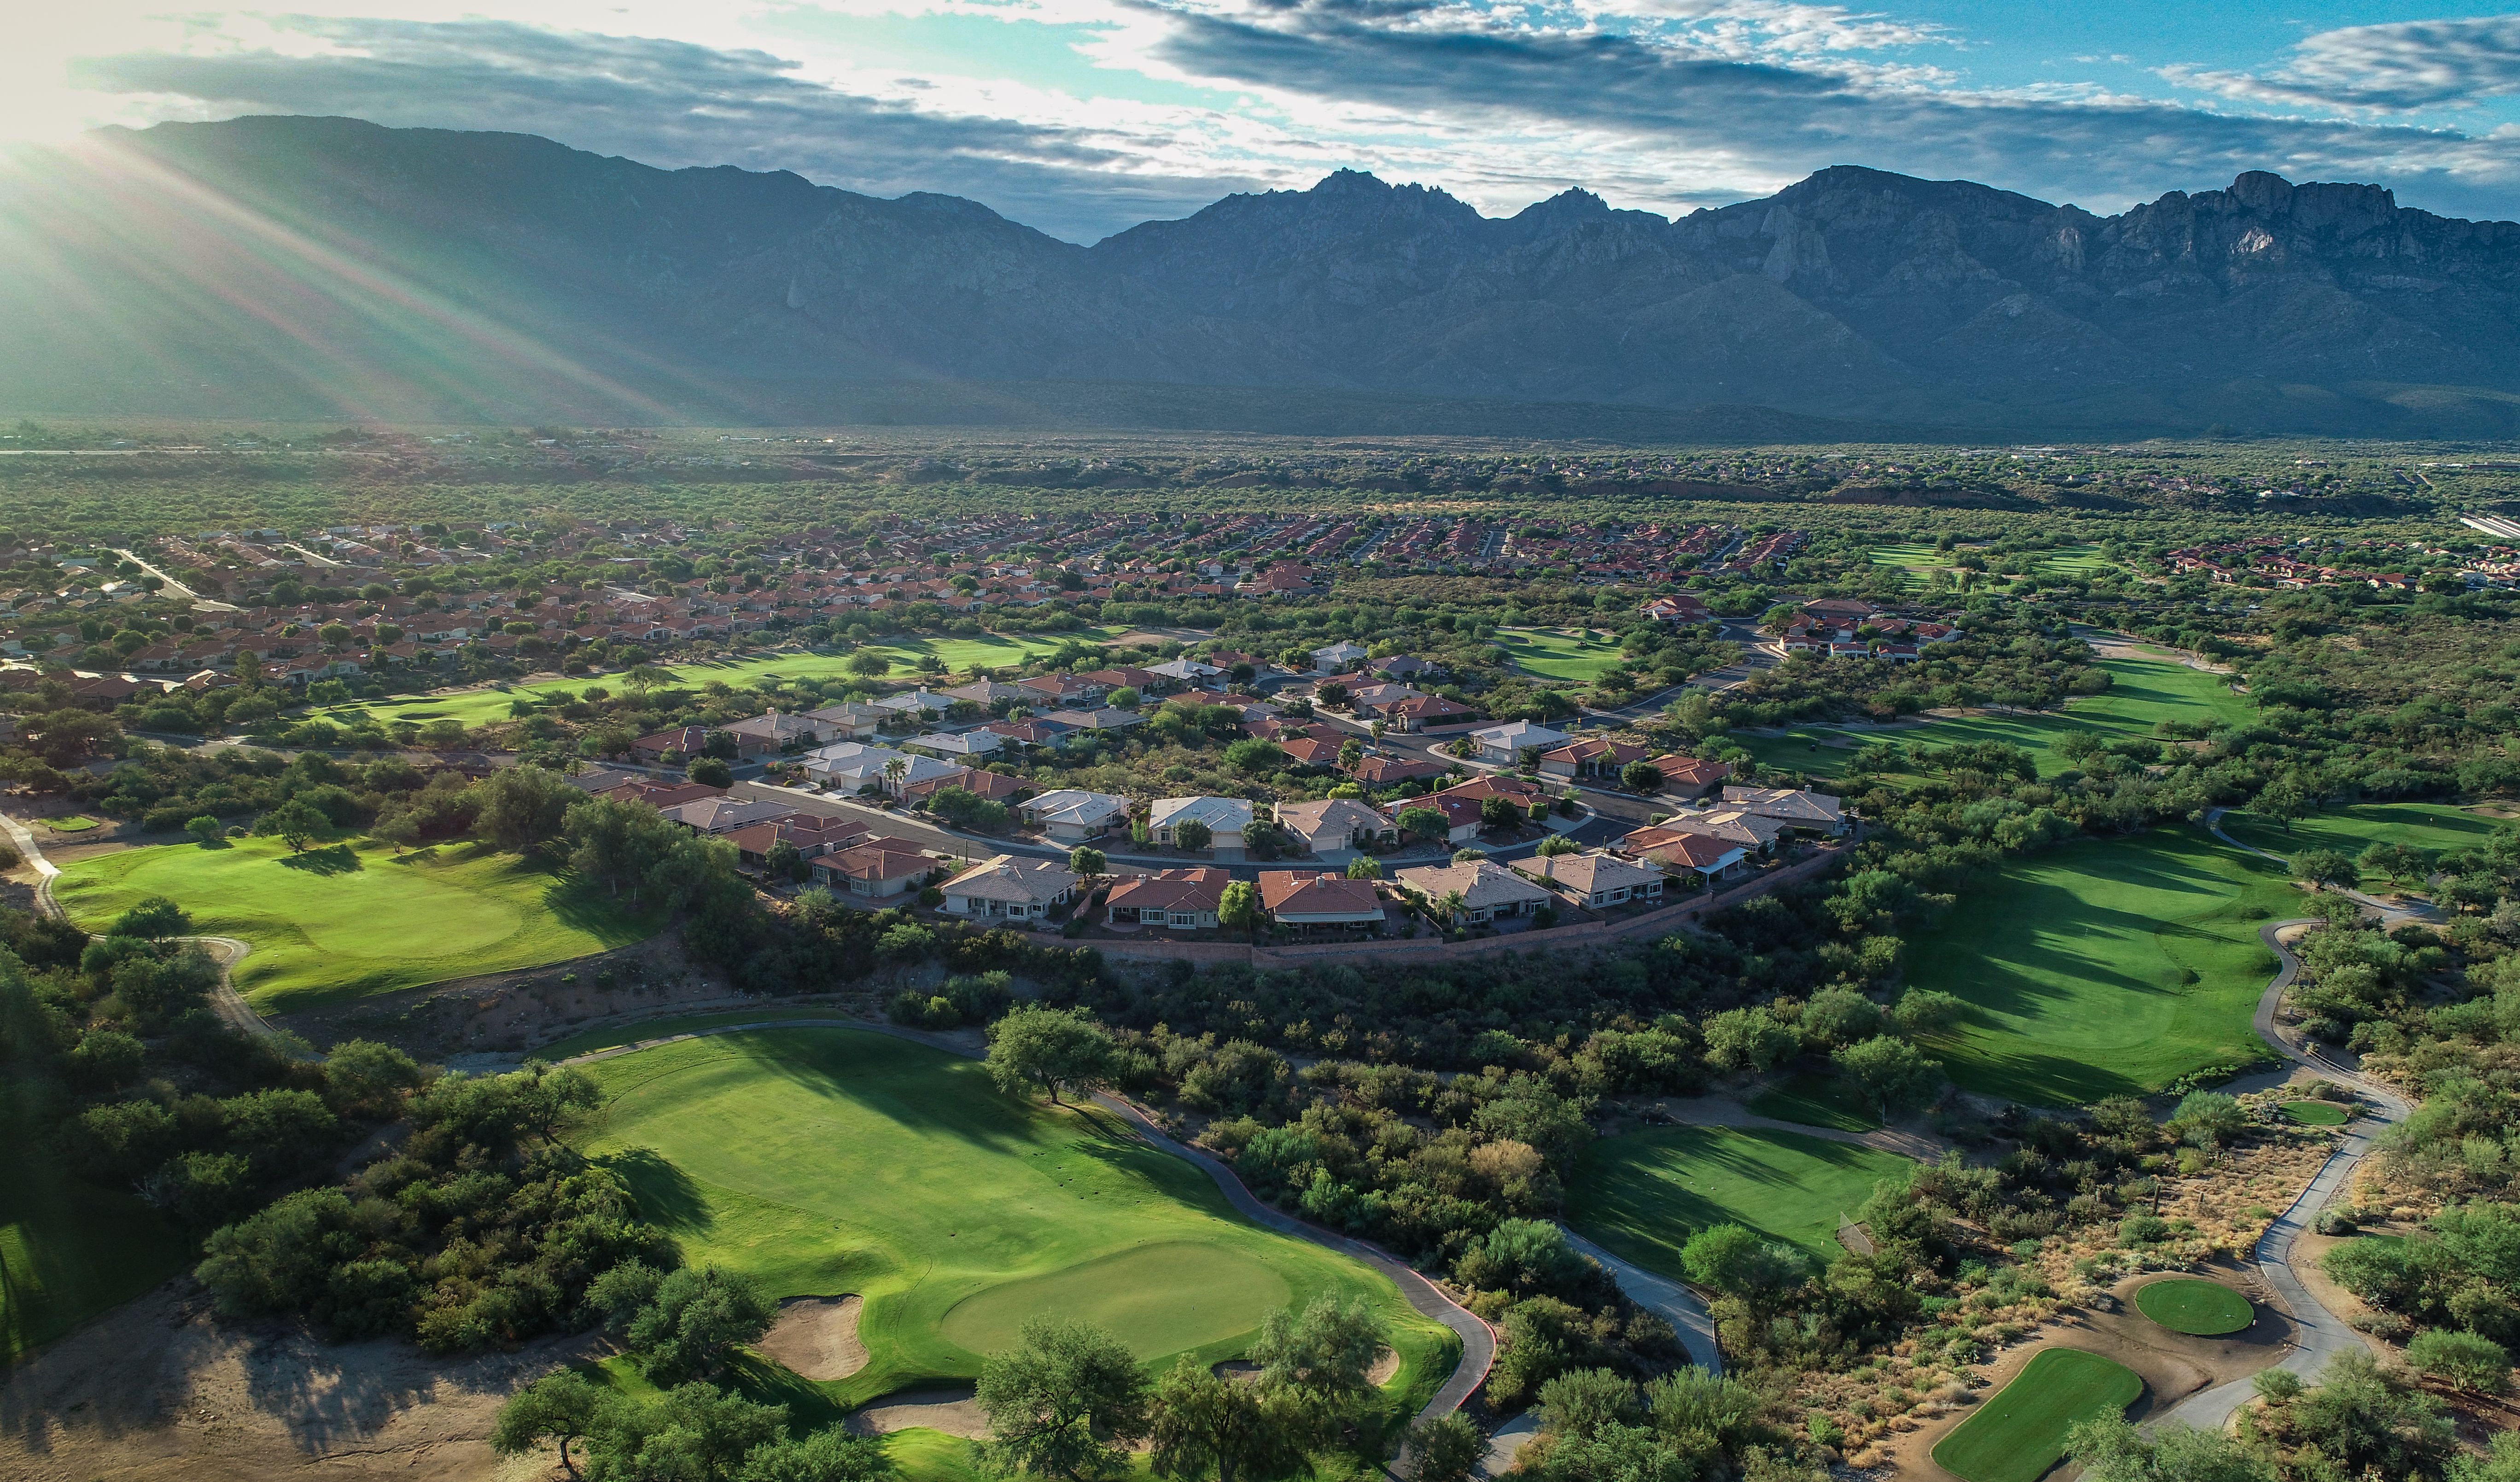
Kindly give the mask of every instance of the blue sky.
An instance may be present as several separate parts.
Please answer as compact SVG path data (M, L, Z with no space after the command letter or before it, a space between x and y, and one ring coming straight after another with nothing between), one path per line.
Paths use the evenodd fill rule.
M923 189L968 196L1055 235L1085 242L1149 217L1182 215L1233 190L1302 189L1341 165L1442 188L1500 215L1576 185L1621 205L1671 214L1764 195L1833 162L1969 179L2106 212L2175 190L2214 189L2242 169L2388 184L2406 203L2462 216L2520 217L2520 15L2447 4L2016 3L1918 0L1856 7L1786 0L318 0L307 10L170 12L139 0L87 0L73 11L22 21L0 62L0 137L56 139L95 125L268 112L339 112L389 124L517 129L662 165L742 163L886 196Z

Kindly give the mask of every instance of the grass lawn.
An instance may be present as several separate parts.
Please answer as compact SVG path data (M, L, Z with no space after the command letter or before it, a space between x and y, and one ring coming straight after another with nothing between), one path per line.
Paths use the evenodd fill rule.
M98 820L82 815L71 815L45 821L47 827L54 832L67 833L91 831L101 827Z
M2063 1458L2067 1429L2076 1422L2121 1413L2142 1395L2143 1382L2132 1370L2098 1355L2068 1348L2049 1348L2037 1353L2012 1381L1962 1422L1932 1451L1933 1460L1966 1482L2034 1482Z
M1858 1132L1874 1130L1881 1125L1874 1107L1844 1077L1815 1072L1801 1072L1760 1092L1746 1103L1749 1110L1760 1115L1812 1126Z
M1241 1222L1204 1172L1141 1141L1109 1112L1030 1104L997 1093L981 1064L865 1030L798 1028L725 1035L641 1051L587 1066L609 1099L579 1139L589 1155L609 1161L634 1183L644 1212L675 1236L688 1258L744 1273L778 1296L862 1294L869 1367L847 1380L816 1385L762 1365L755 1380L781 1397L847 1407L920 1382L966 1380L1035 1313L1101 1323L1158 1370L1185 1353L1209 1363L1244 1352L1267 1311L1327 1292L1373 1303L1403 1362L1386 1393L1394 1405L1420 1403L1457 1358L1458 1342L1442 1326L1415 1313L1386 1279L1341 1256Z
M1620 1257L1684 1280L1678 1252L1691 1235L1714 1224L1737 1223L1829 1260L1839 1251L1834 1233L1883 1179L1905 1179L1914 1166L1910 1159L1866 1147L1768 1129L1658 1128L1596 1141L1588 1147L1568 1196L1568 1223Z
M89 1319L138 1296L186 1266L189 1248L179 1233L140 1199L128 1193L100 1190L70 1178L22 1139L9 1136L0 1150L0 1368L6 1367Z
M2172 1279L2149 1283L2137 1290L2137 1307L2147 1319L2174 1331L2192 1335L2215 1336L2239 1331L2254 1323L2254 1310L2247 1297L2218 1282L2197 1279Z
M2154 1091L2196 1069L2264 1054L2252 1028L2252 1010L2277 965L2256 934L2260 922L2295 914L2295 893L2274 866L2229 849L2197 830L2166 828L2129 838L2078 840L2032 856L1970 896L1969 908L1914 941L1908 980L1958 995L1972 1007L1960 1025L1923 1043L1961 1087L2040 1105L2079 1105L2112 1095Z
M1554 679L1588 683L1621 661L1622 653L1615 635L1606 630L1563 629L1499 629L1492 640L1508 651L1516 666L1529 674Z
M534 967L643 940L664 924L660 913L633 914L606 896L511 857L470 845L441 846L397 859L389 848L339 844L294 856L277 839L242 839L213 850L190 843L128 850L67 866L55 893L75 921L97 930L144 897L163 894L190 912L200 933L243 938L254 948L236 972L237 986L260 1008L274 1011L487 972Z
M521 685L499 685L430 696L350 703L310 711L311 716L347 724L363 718L420 723L450 717L470 727L507 718L515 698L543 699L561 692L574 697L590 686L604 686L617 695L625 692L621 676L616 673ZM1031 657L1056 651L1067 642L1103 643L1127 630L1117 627L1095 627L1058 635L986 635L976 638L911 639L872 646L895 663L894 678L908 678L919 657L931 653L953 671L1018 664ZM661 666L672 677L667 683L696 688L714 680L741 687L768 679L794 681L845 678L852 653L793 650L750 657Z
M2407 846L2431 853L2481 846L2503 820L2469 807L2434 802L2396 802L2363 804L2295 820L2288 832L2280 821L2237 810L2222 816L2222 828L2241 842L2287 858L2312 849L2336 850L2352 860L2372 844ZM2365 887L2385 889L2392 883L2384 873L2370 872L2362 876Z
M2051 748L2064 735L2088 731L2105 741L2149 735L2162 720L2201 723L2243 720L2249 714L2246 697L2228 692L2226 678L2166 660L2102 658L2095 666L2113 675L2112 690L2101 696L2071 698L2060 712L2005 714L1992 713L1930 721L1919 726L1859 731L1825 724L1805 724L1774 737L1739 736L1736 740L1762 763L1826 778L1839 777L1861 747L1876 741L1896 743L1911 749L1998 741L2032 751L2043 776L2052 776L2073 765Z
M2352 1116L2348 1108L2329 1102L2315 1100L2296 1100L2282 1103L2282 1110L2296 1123L2311 1126L2333 1127L2346 1125Z

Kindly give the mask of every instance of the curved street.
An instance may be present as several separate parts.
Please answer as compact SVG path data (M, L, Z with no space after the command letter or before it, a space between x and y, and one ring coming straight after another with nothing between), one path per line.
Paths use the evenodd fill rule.
M2326 1163L2297 1200L2263 1234L2252 1254L2253 1266L2297 1326L2296 1348L2276 1366L2310 1380L2338 1353L2362 1346L2362 1339L2344 1321L2319 1302L2295 1272L2291 1258L2297 1240L2342 1190L2385 1129L2409 1113L2412 1105L2394 1091L2292 1043L2275 1025L2282 997L2301 972L2300 959L2279 937L2286 928L2319 924L2313 919L2299 919L2262 925L2259 935L2279 959L2280 968L2259 1002L2254 1022L2261 1039L2285 1059L2352 1088L2367 1100L2366 1108L2348 1125ZM2194 1394L2163 1416L2207 1430L2221 1430L2255 1392L2253 1378L2243 1378Z

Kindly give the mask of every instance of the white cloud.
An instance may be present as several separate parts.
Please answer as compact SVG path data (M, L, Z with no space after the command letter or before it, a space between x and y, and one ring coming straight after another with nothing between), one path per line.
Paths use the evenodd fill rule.
M2520 15L2469 19L2403 22L2339 28L2299 41L2281 66L2265 73L2171 67L2161 72L2172 80L2238 100L2278 106L2398 112L2470 107L2486 99L2520 93Z

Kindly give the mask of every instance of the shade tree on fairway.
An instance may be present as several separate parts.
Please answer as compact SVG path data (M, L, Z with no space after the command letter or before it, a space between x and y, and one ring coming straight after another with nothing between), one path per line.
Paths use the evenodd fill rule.
M989 1419L988 1435L977 1448L983 1462L999 1473L1082 1482L1114 1475L1126 1467L1129 1445L1148 1434L1150 1387L1136 1358L1118 1339L1091 1325L1037 1316L1024 1324L1017 1346L985 1360L977 1385L976 1402Z
M1944 1084L1941 1066L1905 1039L1884 1035L1839 1047L1831 1055L1832 1062L1875 1104L1884 1123L1929 1105Z
M1015 1096L1044 1091L1054 1104L1060 1103L1061 1093L1090 1092L1108 1082L1114 1057L1111 1036L1089 1011L1081 1008L1061 1010L1029 1004L1012 1010L989 1027L988 1071L1001 1089Z
M606 1315L608 1328L621 1338L650 1376L666 1385L688 1378L714 1378L736 1347L757 1341L767 1330L776 1313L775 1305L749 1280L713 1267L659 1272L635 1258L612 1267L588 1285L587 1306Z
M575 1370L562 1370L540 1378L520 1390L502 1407L489 1438L494 1452L508 1457L529 1454L547 1439L558 1444L560 1463L572 1477L578 1473L569 1449L572 1442L588 1435L596 1428L608 1396Z
M504 1405L490 1435L493 1452L510 1457L532 1455L546 1439L558 1443L565 1469L576 1475L568 1451L570 1441L584 1440L589 1482L872 1482L893 1470L878 1439L854 1436L835 1426L800 1437L789 1434L788 1407L761 1403L694 1379L652 1399L601 1389L575 1372L562 1370L522 1388Z

